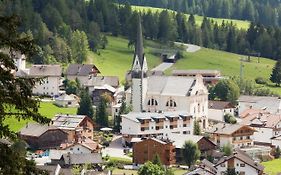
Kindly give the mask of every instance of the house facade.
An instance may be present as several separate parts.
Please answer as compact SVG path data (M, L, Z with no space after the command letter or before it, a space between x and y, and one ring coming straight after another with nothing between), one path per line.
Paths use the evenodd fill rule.
M68 94L64 94L60 96L56 98L55 97L55 101L54 104L60 107L75 107L79 106L79 97L73 94L67 95Z
M227 169L234 169L237 174L242 175L262 175L264 167L250 158L247 154L241 151L236 151L231 155L227 157L222 158L214 167L217 169L217 175L225 174L227 171Z
M21 139L25 140L32 149L42 149L59 148L62 143L66 142L68 137L67 133L62 130L58 128L53 126L43 125L35 123L30 123L20 130L19 135Z
M68 141L71 142L81 139L93 139L93 135L94 125L93 120L88 117L84 115L78 115L58 114L53 118L51 122L54 127L55 125L58 129L59 128L67 133L68 133Z
M145 139L142 141L134 144L133 149L133 163L138 164L143 164L148 161L152 161L156 155L158 155L160 159L162 164L168 166L176 163L175 156L175 148L171 142L166 142L153 138L147 138L149 139Z
M61 79L62 69L60 65L32 65L32 66L29 71L29 75L27 76L34 78L42 78L42 80L36 83L36 84L32 91L33 93L34 94L39 95L58 96L59 94L59 87L61 84Z
M209 99L208 104L208 119L214 121L224 122L224 116L227 114L229 114L233 116L235 115L235 106L230 103L231 102L219 101L210 101Z
M256 130L249 126L245 125L235 124L219 123L215 125L210 129L205 132L210 134L210 139L219 146L222 147L227 144L231 144L234 148L247 147L254 145L253 139L253 135Z
M144 113L132 112L128 114L122 115L121 128L121 132L123 136L123 144L130 144L132 138L153 137L157 136L163 138L168 138L169 133L188 134L193 134L193 120L192 115L185 112L176 111L174 112L152 113Z

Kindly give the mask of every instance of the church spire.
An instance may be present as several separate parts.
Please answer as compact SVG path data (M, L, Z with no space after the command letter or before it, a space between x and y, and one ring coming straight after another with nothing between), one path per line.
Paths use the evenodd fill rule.
M141 18L139 14L138 17L138 21L137 32L137 36L135 46L135 55L137 55L139 59L141 67L143 64L144 53L143 48L143 38L142 31Z

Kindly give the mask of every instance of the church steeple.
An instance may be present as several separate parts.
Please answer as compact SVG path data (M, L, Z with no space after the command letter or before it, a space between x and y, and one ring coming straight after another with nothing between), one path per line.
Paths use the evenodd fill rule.
M141 78L140 74L141 75L142 74L146 76L147 66L146 57L145 59L143 44L142 26L141 23L141 18L138 14L137 31L135 46L135 49L134 58L132 66L132 78Z

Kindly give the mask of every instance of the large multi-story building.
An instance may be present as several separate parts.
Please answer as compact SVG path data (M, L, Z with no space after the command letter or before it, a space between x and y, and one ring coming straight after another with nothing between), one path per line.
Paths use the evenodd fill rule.
M208 92L203 82L202 76L198 75L194 77L164 76L148 76L148 68L146 58L144 55L141 27L140 21L139 23L133 64L130 72L131 76L131 87L126 92L126 103L132 105L132 112L122 116L122 127L121 131L123 135L131 137L151 134L149 135L162 135L164 137L171 132L185 133L187 134L192 132L192 128L193 118L199 121L203 129L207 128L208 124Z

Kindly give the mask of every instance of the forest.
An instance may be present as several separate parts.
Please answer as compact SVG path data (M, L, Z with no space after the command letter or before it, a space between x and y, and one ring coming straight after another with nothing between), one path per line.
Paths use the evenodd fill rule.
M252 22L248 29L238 29L233 23L225 23L219 24L205 17L200 27L196 25L194 15L187 16L180 12L176 12L172 13L166 10L154 13L150 11L142 12L133 11L129 3L119 4L112 0L91 0L87 1L81 0L72 1L68 0L15 0L11 1L7 0L0 1L0 15L17 15L21 18L22 24L20 30L26 34L32 36L38 45L39 53L28 60L32 63L39 64L63 63L66 64L74 62L81 63L87 59L87 54L89 50L96 52L107 47L107 35L120 36L128 38L128 47L133 46L135 40L137 16L140 15L142 19L144 35L145 38L165 43L177 41L196 44L205 47L223 50L235 53L257 55L273 59L277 59L281 58L281 28L277 27L269 26L258 23Z
M165 8L173 10L180 12L218 18L222 18L239 19L246 20L262 24L267 26L272 25L272 26L281 25L281 4L279 0L152 0L115 0L120 3L124 3L128 2L133 5L137 5L154 7Z

